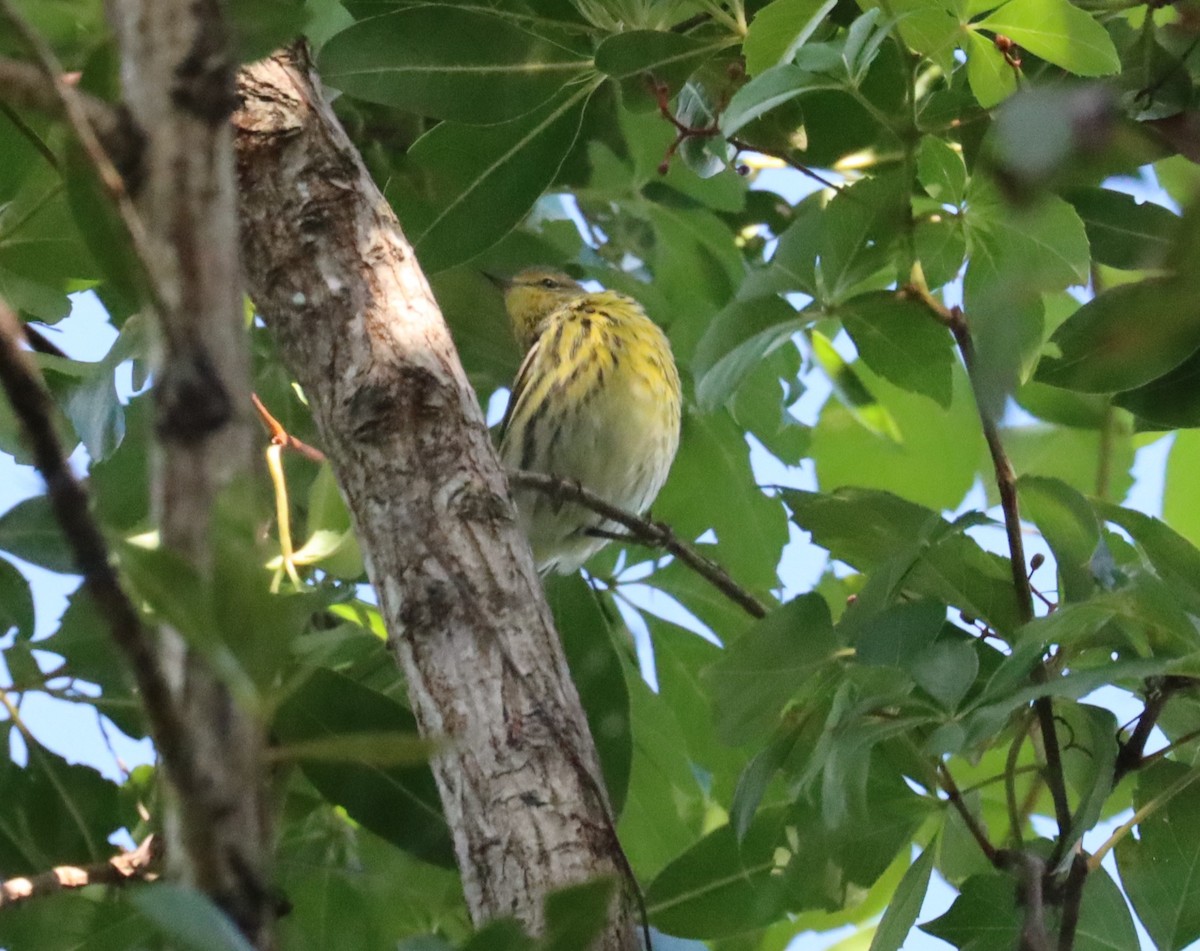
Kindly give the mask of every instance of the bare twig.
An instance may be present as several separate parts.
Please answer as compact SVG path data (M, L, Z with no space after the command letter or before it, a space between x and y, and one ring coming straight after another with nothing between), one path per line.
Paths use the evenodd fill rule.
M82 867L60 866L34 876L13 878L0 883L0 910L25 901L70 889L80 888L90 885L122 885L136 881L150 881L157 877L161 853L158 839L151 834L135 850L121 853L104 862Z
M1144 754L1146 744L1170 697L1176 691L1195 684L1192 678L1168 678L1153 678L1147 681L1145 705L1128 740L1121 744L1114 769L1113 786L1117 785L1128 773L1145 765L1148 759Z
M659 548L676 557L755 618L764 618L769 611L757 598L736 583L721 566L700 554L677 538L669 526L649 520L613 505L577 483L551 475L521 470L510 470L509 479L513 485L541 492L561 502L577 503L622 526L629 531L631 540L650 547Z
M251 398L256 410L270 433L272 445L295 451L315 462L323 462L327 459L323 452L289 433L283 426L267 409L257 394L251 394Z
M45 481L52 509L73 554L87 591L134 674L161 759L175 787L184 790L198 788L199 779L185 728L173 699L150 633L144 628L136 607L123 589L106 542L91 513L86 491L73 475L55 433L53 401L28 351L22 348L23 331L15 313L0 300L0 382L25 431L36 466Z

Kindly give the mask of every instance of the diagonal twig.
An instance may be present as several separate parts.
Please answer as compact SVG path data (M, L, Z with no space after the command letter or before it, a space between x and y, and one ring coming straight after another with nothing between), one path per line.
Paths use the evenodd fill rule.
M93 885L122 885L133 882L154 880L161 861L161 846L157 837L150 835L135 850L121 853L103 862L87 866L59 866L36 875L11 878L0 882L0 910L46 895Z
M624 527L630 534L632 540L649 547L659 548L674 556L710 583L747 613L756 618L764 618L769 610L755 596L735 582L722 567L677 538L669 526L641 517L614 505L575 482L551 475L523 470L509 470L509 479L513 485L541 492L557 500L579 504Z

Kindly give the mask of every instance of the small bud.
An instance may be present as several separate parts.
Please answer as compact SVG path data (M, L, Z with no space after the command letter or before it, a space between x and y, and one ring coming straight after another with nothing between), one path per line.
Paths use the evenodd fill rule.
M739 164L736 168L737 174L744 177L750 174L750 167L744 164Z
M1031 559L1030 564L1033 571L1037 571L1045 562L1045 556L1041 553L1035 553Z
M668 173L670 166L670 161L664 159L657 167L658 174L664 176Z
M965 612L960 612L960 617L963 622L969 626L973 626L977 623L975 618L971 616Z
M857 602L858 598L858 594L851 594L847 596L846 601L847 606L853 605Z

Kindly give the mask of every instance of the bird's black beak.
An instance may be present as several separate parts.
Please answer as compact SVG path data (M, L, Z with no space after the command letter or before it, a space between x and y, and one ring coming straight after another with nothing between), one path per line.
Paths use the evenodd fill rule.
M505 291L513 286L513 280L501 277L485 272L480 272L485 278L501 291Z

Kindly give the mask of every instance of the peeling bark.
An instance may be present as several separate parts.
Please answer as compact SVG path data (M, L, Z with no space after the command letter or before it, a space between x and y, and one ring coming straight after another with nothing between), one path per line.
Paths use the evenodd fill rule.
M539 930L546 892L600 875L620 875L595 749L478 404L431 292L394 216L319 91L303 50L284 52L242 71L241 108L234 118L241 196L243 258L253 299L278 338L283 359L305 390L328 456L351 511L390 636L389 646L406 675L412 705L423 733L447 740L433 764L474 921L510 915ZM611 926L596 947L611 951L637 948L628 899L614 900Z

